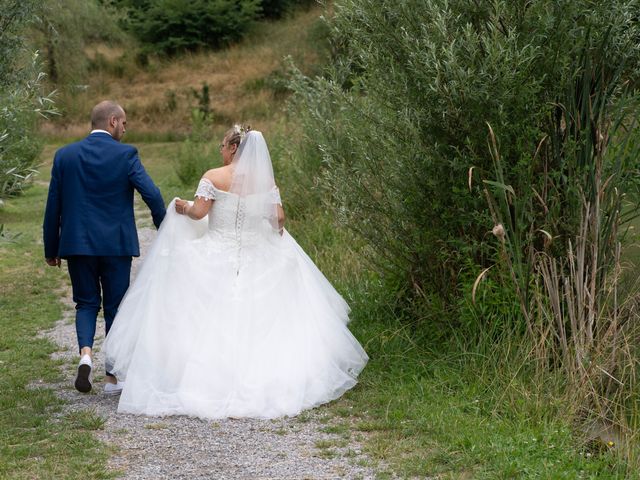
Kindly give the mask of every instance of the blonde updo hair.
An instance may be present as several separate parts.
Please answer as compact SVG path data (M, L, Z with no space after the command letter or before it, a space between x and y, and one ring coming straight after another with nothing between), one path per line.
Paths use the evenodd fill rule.
M226 132L224 137L229 145L235 145L239 147L241 142L244 137L251 129L250 125L240 124L236 124L230 129Z

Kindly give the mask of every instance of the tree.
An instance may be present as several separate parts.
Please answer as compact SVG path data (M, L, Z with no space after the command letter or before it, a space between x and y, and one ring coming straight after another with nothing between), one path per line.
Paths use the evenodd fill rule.
M130 17L127 28L139 39L148 51L167 54L173 54L200 48L219 48L239 39L249 30L260 13L260 0L195 0L191 2L185 2L181 0L150 0L143 2L130 2Z

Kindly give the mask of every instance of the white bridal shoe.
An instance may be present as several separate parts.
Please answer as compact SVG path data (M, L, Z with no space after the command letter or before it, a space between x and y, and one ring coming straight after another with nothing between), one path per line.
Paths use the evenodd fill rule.
M115 384L111 383L106 383L104 386L104 393L107 395L116 395L121 393L124 386L124 382L119 381Z

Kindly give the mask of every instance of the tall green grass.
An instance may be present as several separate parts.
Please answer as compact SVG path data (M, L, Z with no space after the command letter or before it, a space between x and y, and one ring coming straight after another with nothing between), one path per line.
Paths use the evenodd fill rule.
M406 319L396 318L383 299L388 294L382 282L371 276L340 287L353 306L351 329L370 355L370 361L360 378L360 385L332 407L338 423L349 428L349 438L362 438L371 457L388 465L387 474L395 473L404 478L419 477L493 479L501 478L550 479L604 478L611 479L637 478L637 473L617 446L576 435L571 413L576 407L565 395L565 378L561 375L541 372L531 354L536 349L521 332L502 330L499 334L487 327L476 327L472 336L463 331L449 335L450 341L435 346L427 333L419 334ZM478 323L486 323L486 314L479 314ZM470 312L473 305L468 297Z
M637 383L639 329L637 314L640 292L635 281L624 285L622 247L630 221L637 216L638 206L629 199L637 197L638 143L637 95L629 86L625 73L627 62L624 56L616 56L609 35L599 38L586 37L575 70L575 82L569 86L550 119L547 135L540 141L533 164L540 172L529 187L516 191L505 182L504 167L495 135L490 131L496 181L485 181L485 193L495 224L504 229L498 237L500 255L496 265L510 274L533 347L529 356L548 376L561 375L567 386L558 393L571 407L563 414L574 419L576 430L595 442L611 442L630 462L630 469L637 469L638 449L636 430L639 416L638 401L640 394Z

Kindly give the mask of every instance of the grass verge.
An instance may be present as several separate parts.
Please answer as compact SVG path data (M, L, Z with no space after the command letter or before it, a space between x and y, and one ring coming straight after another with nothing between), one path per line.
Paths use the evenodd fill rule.
M332 428L348 433L348 437L359 439L372 459L387 467L382 469L379 478L391 478L393 474L405 478L482 479L617 479L638 478L617 449L602 443L583 441L570 420L573 406L566 403L563 381L549 373L536 372L525 341L517 335L504 335L491 341L480 340L477 344L454 340L450 343L436 344L432 335L420 334L420 327L397 319L386 305L382 284L372 275L343 283L343 290L353 307L351 329L371 357L357 387L331 406L334 417Z
M57 478L72 479L91 478L98 479L111 478L106 469L107 448L93 438L93 431L102 427L102 422L89 412L64 413L64 404L47 385L61 380L60 364L49 357L57 348L49 341L37 336L61 317L61 306L58 293L67 272L46 266L44 262L41 235L42 214L46 197L46 187L36 184L22 196L8 201L0 211L0 224L4 224L6 238L0 242L0 372L0 478Z

